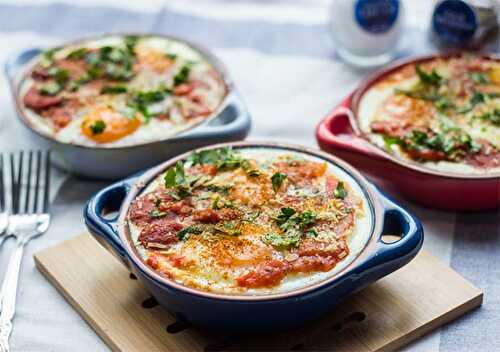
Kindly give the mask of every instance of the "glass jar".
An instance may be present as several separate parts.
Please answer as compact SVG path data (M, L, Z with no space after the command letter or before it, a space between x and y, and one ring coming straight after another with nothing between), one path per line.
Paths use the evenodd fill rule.
M397 45L401 35L404 6L402 1L396 0L334 0L332 4L330 23L330 28L334 43L336 52L341 59L355 66L368 67L379 66L387 63L394 59Z

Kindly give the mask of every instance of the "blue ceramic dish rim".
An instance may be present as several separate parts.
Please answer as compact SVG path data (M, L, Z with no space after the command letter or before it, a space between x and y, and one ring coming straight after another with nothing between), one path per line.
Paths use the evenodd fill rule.
M303 296L324 290L328 287L346 279L351 275L359 276L373 268L380 266L409 255L413 258L422 246L424 237L422 225L417 218L384 194L364 178L360 173L347 163L329 154L300 146L280 143L254 142L232 142L218 144L194 150L197 151L224 147L277 149L308 154L322 159L340 168L349 174L360 186L370 206L370 213L373 220L371 233L365 246L355 259L344 268L330 277L317 283L287 292L265 295L233 295L208 292L185 286L162 276L146 264L132 244L128 228L127 215L130 204L147 186L156 177L178 161L184 159L194 151L188 152L171 159L143 173L137 174L108 186L96 194L87 204L84 211L84 217L86 225L93 234L104 238L107 243L111 245L113 252L128 266L132 264L145 275L159 284L174 290L204 298L228 301L251 302L258 302L278 300L293 298L298 299ZM383 242L382 238L386 217L391 214L405 221L403 225L405 234L398 241L390 243ZM111 219L107 219L102 216L102 212L106 207L106 203L114 203L119 206L119 214ZM117 202L115 197L122 197L121 201Z
M125 150L162 142L176 143L195 138L203 137L204 131L198 131L196 130L208 126L211 121L216 120L225 109L231 105L235 106L239 110L243 110L243 113L236 116L235 120L247 120L249 115L245 105L242 100L226 67L218 57L214 55L211 51L196 43L177 36L158 33L146 32L112 32L99 35L87 36L64 42L57 47L63 47L73 45L87 41L102 38L114 36L146 36L163 38L181 42L198 52L213 66L222 78L226 89L226 93L224 98L214 112L207 118L176 135L162 139L121 147L112 147L88 146L70 143L64 143L57 140L50 135L42 132L34 127L26 116L19 91L22 84L26 79L30 71L30 67L35 63L37 58L43 53L43 49L38 47L25 48L5 61L4 71L8 81L16 110L19 118L24 125L39 136L52 142L60 145L87 150ZM237 121L239 125L248 125L247 121ZM211 131L218 127L211 127Z

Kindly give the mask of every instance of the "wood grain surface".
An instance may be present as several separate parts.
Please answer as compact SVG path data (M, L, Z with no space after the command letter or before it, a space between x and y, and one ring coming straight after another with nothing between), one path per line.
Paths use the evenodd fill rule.
M98 244L89 234L83 234L36 254L35 261L38 268L109 346L115 351L171 351L282 350L301 351L313 350L338 351L381 351L394 350L482 304L482 292L450 268L425 251L421 252L410 264L352 296L320 320L299 329L274 335L241 337L211 334L199 330L177 321L151 297L138 280L134 279L123 265Z

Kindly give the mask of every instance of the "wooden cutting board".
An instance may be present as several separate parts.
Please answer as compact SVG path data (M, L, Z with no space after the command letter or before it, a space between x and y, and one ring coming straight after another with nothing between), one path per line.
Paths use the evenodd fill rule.
M470 310L481 305L483 296L481 291L427 252L422 251L410 264L352 296L324 318L294 331L266 336L238 337L204 332L177 321L157 303L120 262L108 253L89 234L84 234L35 254L35 260L38 268L111 348L117 351L171 351L288 350L369 351L394 350L452 320Z

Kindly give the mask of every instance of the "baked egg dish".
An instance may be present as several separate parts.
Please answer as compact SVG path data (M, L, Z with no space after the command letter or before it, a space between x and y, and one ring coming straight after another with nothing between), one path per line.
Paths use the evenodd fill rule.
M218 110L227 93L227 87L220 74L199 51L185 43L171 38L151 35L135 36L111 35L47 50L34 60L27 75L20 85L21 106L30 124L35 130L60 142L90 147L120 147L143 144L172 137L208 119Z
M335 275L355 259L365 246L372 232L372 212L365 194L355 179L340 167L308 153L281 149L249 147L233 149L226 147L194 152L165 171L146 187L132 202L127 214L127 224L134 246L146 264L161 275L182 285L203 291L234 295L262 295L296 290L319 282Z
M447 58L437 58L417 64L408 64L385 76L369 88L361 97L357 113L361 131L371 142L400 159L412 162L433 170L463 174L487 174L500 172L500 61L473 55L464 54Z

